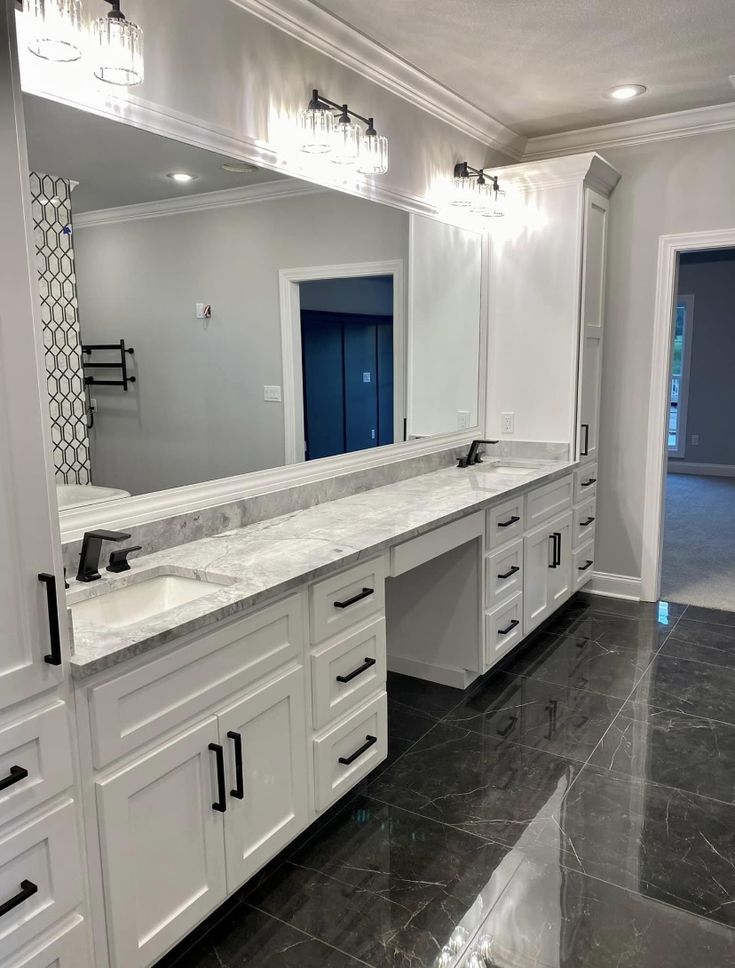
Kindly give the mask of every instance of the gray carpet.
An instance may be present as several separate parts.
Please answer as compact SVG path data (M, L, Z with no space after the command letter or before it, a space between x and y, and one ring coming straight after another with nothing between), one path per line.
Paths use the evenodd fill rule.
M667 474L663 565L661 598L667 600L720 609L735 610L735 478L713 477L676 474Z

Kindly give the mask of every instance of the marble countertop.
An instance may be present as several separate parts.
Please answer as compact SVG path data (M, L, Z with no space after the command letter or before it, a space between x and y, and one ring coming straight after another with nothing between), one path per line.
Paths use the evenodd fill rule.
M518 492L560 478L578 466L574 461L508 461L499 466L490 461L470 469L446 468L141 557L131 562L131 570L116 576L103 571L103 578L87 586L73 581L67 596L68 606L158 575L177 575L215 582L211 594L122 628L84 623L78 616L74 623L74 647L71 662L72 677L79 680L249 609L312 580L375 555L389 547L502 501Z

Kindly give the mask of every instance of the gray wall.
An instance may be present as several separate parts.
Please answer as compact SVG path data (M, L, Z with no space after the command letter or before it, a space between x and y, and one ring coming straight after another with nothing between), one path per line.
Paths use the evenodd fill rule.
M735 400L732 393L735 383L735 249L726 249L708 253L682 254L679 271L679 294L694 294L694 319L687 415L685 460L697 463L735 465ZM690 444L692 434L699 435L699 445ZM672 459L671 464L675 470L676 460Z
M75 233L80 316L84 342L113 342L123 338L134 348L137 382L128 394L117 388L94 388L99 410L91 436L94 483L121 487L138 494L284 464L283 404L263 401L264 384L282 385L278 270L297 267L408 258L408 216L400 211L332 191L224 208L80 228ZM212 303L212 320L195 320L195 303Z
M312 281L301 283L299 287L300 303L301 308L307 310L318 310L323 312L350 313L358 312L369 315L393 315L393 276L376 276Z
M735 191L732 183L735 154L735 131L723 131L666 141L603 150L604 157L621 172L622 178L612 197L607 284L607 307L603 375L599 474L597 571L639 578L641 573L645 462L649 447L659 444L648 440L647 425L651 380L652 344L658 241L662 234L735 227Z

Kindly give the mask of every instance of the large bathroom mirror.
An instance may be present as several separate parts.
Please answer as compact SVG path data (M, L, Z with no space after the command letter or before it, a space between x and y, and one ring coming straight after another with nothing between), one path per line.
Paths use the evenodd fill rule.
M39 97L24 96L32 198L60 509L78 507L242 474L477 427L479 419L482 247L481 235L436 220L292 178Z

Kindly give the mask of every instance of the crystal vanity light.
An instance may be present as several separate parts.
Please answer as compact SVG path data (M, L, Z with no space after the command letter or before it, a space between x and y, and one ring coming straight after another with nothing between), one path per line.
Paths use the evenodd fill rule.
M305 153L322 155L334 164L351 168L362 174L368 175L383 174L388 171L388 147L387 138L378 134L375 128L373 118L364 117L349 109L348 104L339 104L319 94L318 90L314 88L308 107L297 116L300 149ZM364 131L358 121L366 126Z
M39 58L54 62L74 62L82 57L84 42L81 11L81 0L32 0L25 7L29 25L29 34L28 49Z
M143 31L138 25L126 19L120 8L120 0L104 0L112 6L106 17L101 17L95 20L92 26L95 62L94 75L101 81L119 86L132 86L142 83L144 74L143 63Z
M468 208L472 213L488 218L502 217L505 213L505 191L500 188L497 175L488 174L482 169L473 168L466 162L459 162L454 168L452 205L456 207Z

